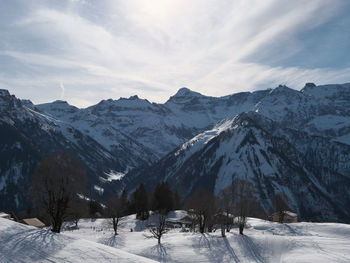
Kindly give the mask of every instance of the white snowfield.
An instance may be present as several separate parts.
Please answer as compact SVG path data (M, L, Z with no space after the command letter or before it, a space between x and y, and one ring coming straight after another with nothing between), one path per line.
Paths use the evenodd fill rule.
M335 223L306 223L280 224L253 218L249 219L247 227L243 236L239 235L237 229L232 229L226 238L221 238L219 229L213 233L203 235L199 233L182 233L177 229L172 230L162 237L162 244L158 245L156 239L144 237L150 234L145 228L146 222L135 220L135 214L123 219L117 237L113 233L107 219L84 219L79 222L79 230L65 231L61 234L53 234L44 230L39 230L1 219L0 224L0 262L151 262L151 259L161 262L211 262L215 263L228 262L306 262L328 262L350 262L350 225ZM169 217L176 218L184 215L183 210L170 213ZM129 232L132 227L133 232Z
M0 262L8 263L12 262L16 263L23 262L27 263L32 262L82 262L86 263L91 262L115 262L122 263L133 262L137 263L146 262L150 263L155 261L125 252L119 249L89 241L61 234L56 234L49 231L17 223L10 220L0 218Z

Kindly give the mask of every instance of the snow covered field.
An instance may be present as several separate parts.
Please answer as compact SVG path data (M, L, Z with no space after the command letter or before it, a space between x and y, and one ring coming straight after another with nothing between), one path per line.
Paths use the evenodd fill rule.
M65 231L60 235L17 224L4 219L0 220L0 262L49 262L148 262L146 258L162 262L316 262L350 262L350 225L334 223L306 223L280 224L252 218L248 220L249 225L245 231L245 236L239 236L236 228L227 233L227 238L221 238L220 231L202 235L198 233L180 233L178 229L172 230L162 238L162 244L157 246L157 240L144 238L149 233L144 230L145 222L136 221L134 216L125 217L120 227L119 235L115 236L105 219L84 219L79 222L79 230ZM183 213L179 211L171 216L173 217ZM130 233L130 227L135 231Z
M52 232L21 224L5 219L0 218L0 263L39 262L82 262L86 263L105 262L117 262L123 263L132 262L137 263L146 262L150 263L154 261L131 254L118 249L93 242L65 235L52 233Z
M89 240L118 248L125 251L162 262L286 262L350 262L350 225L331 223L306 223L280 224L252 218L248 220L249 226L245 231L245 236L240 236L237 229L232 229L225 239L220 236L220 231L202 235L198 233L180 233L177 228L164 235L161 246L157 246L157 240L144 238L149 232L143 231L145 222L136 221L134 215L125 218L121 224L119 234L115 238L105 219L99 219L93 222L89 220L82 220L79 224L80 230L66 231L65 235ZM134 228L134 232L130 232L130 228ZM176 215L182 214L179 210Z

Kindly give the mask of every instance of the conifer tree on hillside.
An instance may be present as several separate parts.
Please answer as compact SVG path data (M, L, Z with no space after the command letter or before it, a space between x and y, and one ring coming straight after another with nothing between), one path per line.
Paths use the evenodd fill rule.
M148 219L149 215L149 214L148 194L145 187L143 183L140 183L139 187L136 190L133 194L132 197L132 206L134 210L136 213L136 218L141 220L145 220Z
M130 211L129 212L130 208L129 209L130 205L128 198L128 194L126 190L127 189L124 189L121 194L120 196L120 200L121 212L123 216L124 216L128 215Z
M153 193L152 204L152 209L153 211L157 211L159 213L166 214L174 208L173 194L168 183L166 182L160 182L156 187Z
M182 209L181 200L180 201L180 196L177 190L176 189L173 196L174 206L174 210L177 210Z

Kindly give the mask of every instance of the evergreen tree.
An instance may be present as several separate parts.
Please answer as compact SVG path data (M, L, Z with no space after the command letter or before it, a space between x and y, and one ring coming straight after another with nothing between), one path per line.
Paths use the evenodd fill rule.
M136 218L139 219L144 220L148 219L149 215L148 199L148 195L145 187L143 183L142 182L133 194L132 199L132 205L136 213Z
M174 207L173 208L174 210L178 210L182 208L181 201L180 202L180 197L177 190L176 190L173 196Z
M153 196L152 208L153 210L163 214L166 214L174 208L173 194L168 183L166 182L162 182L157 185L154 191Z
M129 212L129 208L130 204L129 203L127 191L126 192L125 188L120 196L120 202L121 212L123 216L124 216L128 215L130 211Z

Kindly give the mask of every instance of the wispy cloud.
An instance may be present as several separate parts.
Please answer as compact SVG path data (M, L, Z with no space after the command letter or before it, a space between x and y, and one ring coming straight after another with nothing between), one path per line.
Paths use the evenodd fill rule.
M7 25L2 26L4 36L0 44L0 56L6 59L0 63L0 67L11 62L13 68L0 75L0 86L13 86L12 91L19 95L27 95L26 89L31 88L30 98L35 102L62 97L79 106L95 103L100 99L138 94L152 101L163 102L181 86L186 86L208 95L220 96L240 91L271 87L280 83L286 84L298 89L309 80L318 83L343 82L350 81L350 68L305 67L305 63L291 66L283 63L284 60L296 55L303 49L303 43L298 40L298 34L319 28L341 14L344 7L344 1L333 0L291 1L269 0L264 1L252 0L231 1L197 0L189 1L179 0L86 1L63 1L56 5L45 2L18 5L17 17L10 19ZM69 87L69 92L57 93L54 90L58 83L64 87L59 79L64 80L64 85ZM39 90L44 88L53 92L44 98ZM86 97L79 96L84 88ZM17 42L9 42L15 38Z
M60 82L61 96L61 100L65 99L64 98L65 92L65 88L62 82Z

